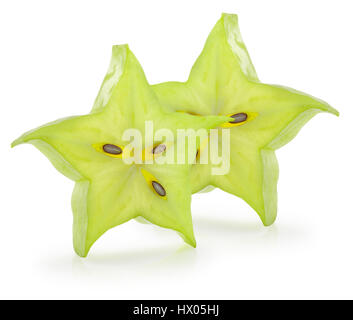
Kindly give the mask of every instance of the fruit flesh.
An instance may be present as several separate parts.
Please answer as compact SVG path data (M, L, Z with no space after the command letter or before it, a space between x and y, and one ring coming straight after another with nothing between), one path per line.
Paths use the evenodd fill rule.
M72 208L74 217L73 230L74 247L77 254L85 257L96 240L109 229L140 216L154 224L177 231L190 246L196 246L193 230L190 210L191 194L189 179L190 164L126 164L123 160L126 142L121 138L125 129L136 128L145 135L145 121L153 121L154 129L167 128L174 132L179 128L212 128L228 120L228 118L215 116L201 117L175 113L161 106L152 90L149 86L139 63L126 44L125 46L114 46L111 63L91 113L86 115L61 119L28 132L13 142L12 146L24 143L31 143L47 156L57 170L76 182L72 197ZM150 186L146 180L143 170L147 172L165 189L167 196L162 198ZM106 153L104 149L105 144L117 145L123 152L119 154ZM154 146L143 146L149 148Z
M258 214L265 225L270 225L275 221L277 213L277 193L278 165L274 151L292 140L303 125L319 112L326 112L338 115L337 111L323 101L306 94L287 87L260 83L255 70L240 34L237 15L223 14L209 35L203 50L192 68L189 78L186 82L170 82L158 84L153 86L160 102L167 107L192 114L207 115L230 115L238 113L245 113L250 116L249 121L233 124L229 123L222 126L229 128L231 137L230 172L222 176L211 175L211 165L197 164L192 168L192 192L198 192L210 186L214 186L239 197L246 201Z

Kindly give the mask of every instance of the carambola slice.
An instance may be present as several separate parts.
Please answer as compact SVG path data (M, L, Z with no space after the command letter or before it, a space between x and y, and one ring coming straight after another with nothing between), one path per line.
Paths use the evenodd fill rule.
M190 167L189 163L179 164L160 164L156 163L128 164L123 160L131 156L131 150L127 148L127 142L122 139L126 129L138 129L144 139L146 121L152 122L155 130L166 128L174 132L179 128L206 129L217 126L230 118L216 116L200 117L169 111L160 105L152 89L148 84L141 66L127 45L122 46L114 46L110 66L92 110L91 114L61 119L26 133L13 142L12 146L24 143L31 143L46 155L55 167L63 174L76 182L72 198L72 206L74 218L73 231L74 246L76 253L82 257L86 256L93 243L107 230L137 217L141 217L156 225L177 231L189 245L196 246L190 212L191 192L189 178ZM152 150L156 155L167 151L168 143L165 147L143 145L145 149Z
M171 82L163 83L153 86L161 104L175 110L192 114L207 115L218 115L231 116L234 120L221 127L229 128L231 141L230 152L230 172L225 175L212 175L210 169L213 164L195 164L192 171L192 186L193 192L197 192L210 185L235 195L245 200L258 214L265 225L271 225L275 220L277 212L277 192L278 166L274 151L292 140L304 124L319 112L327 112L338 115L337 111L323 101L306 94L287 87L260 83L255 70L240 34L237 15L223 14L209 35L203 50L192 68L189 78L186 82Z

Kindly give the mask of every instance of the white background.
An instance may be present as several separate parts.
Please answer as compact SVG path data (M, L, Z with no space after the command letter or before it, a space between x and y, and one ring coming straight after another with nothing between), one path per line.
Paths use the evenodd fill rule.
M1 164L0 259L0 298L115 298L119 299L192 298L225 298L353 298L353 216L352 201L353 119L352 92L353 26L351 1L157 1L13 1L0 3L0 104L1 108L0 145ZM172 80L185 80L210 31L222 12L238 13L242 34L260 78L263 82L287 85L324 99L341 112L340 118L324 114L317 115L291 143L277 152L280 166L278 221L270 228L263 227L253 210L239 199L218 190L208 194L194 196L192 205L198 249L187 247L175 232L131 222L107 232L94 246L86 260L75 256L71 240L72 219L70 201L73 182L58 174L46 158L30 144L10 149L11 141L27 130L61 117L89 112L107 69L113 44L128 43L143 66L150 83Z

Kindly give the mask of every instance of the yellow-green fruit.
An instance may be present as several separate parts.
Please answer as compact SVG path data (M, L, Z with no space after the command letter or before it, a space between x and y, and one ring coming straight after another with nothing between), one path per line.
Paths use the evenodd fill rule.
M126 147L127 143L122 137L126 129L138 129L144 139L146 121L152 122L155 130L166 128L175 133L177 129L190 128L197 130L201 128L209 129L219 125L230 118L216 116L200 117L174 112L162 107L147 82L142 68L128 46L113 46L111 63L91 113L86 115L62 119L29 131L13 142L12 146L24 143L31 143L46 155L55 167L63 174L76 182L72 198L72 207L74 218L73 233L74 247L77 255L86 256L93 243L107 230L135 218L141 217L156 225L177 231L189 245L196 246L190 210L191 197L190 180L190 167L189 163L179 164L128 164L123 160L130 156L130 150ZM156 151L153 145L144 145L143 148ZM159 148L159 153L169 151ZM170 146L166 143L166 149Z
M294 138L303 125L319 112L327 112L338 115L337 111L323 101L301 92L285 87L260 83L241 36L238 26L238 19L236 15L228 14L223 14L209 35L203 50L192 68L189 78L186 82L170 82L158 84L153 87L161 103L169 108L193 114L206 115L226 115L235 117L235 123L229 123L224 126L230 128L230 172L225 175L211 175L211 164L195 164L192 170L192 192L197 192L209 186L214 186L244 199L258 214L265 225L271 225L275 220L277 213L277 192L278 166L274 151L287 143Z

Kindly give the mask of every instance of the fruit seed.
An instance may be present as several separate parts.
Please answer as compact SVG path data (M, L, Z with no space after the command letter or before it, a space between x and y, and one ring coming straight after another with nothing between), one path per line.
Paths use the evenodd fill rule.
M246 113L236 113L238 114L234 114L231 116L229 116L235 120L230 121L228 122L233 124L237 123L240 123L246 121L248 117Z
M162 144L161 144L157 145L157 146L153 148L152 153L154 154L158 154L163 153L166 149L166 145Z
M161 184L155 181L152 181L152 185L157 194L163 197L166 195L166 191L165 190Z
M103 150L107 153L111 154L118 155L122 153L122 149L118 146L111 144L106 144L103 146Z

